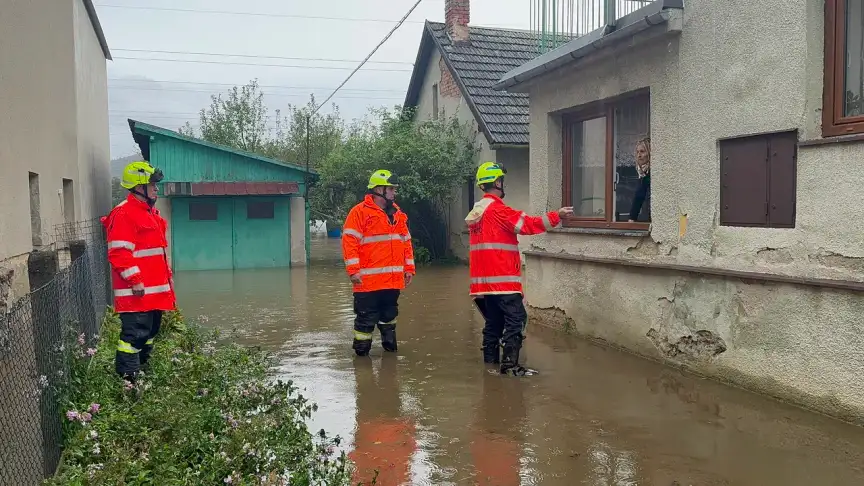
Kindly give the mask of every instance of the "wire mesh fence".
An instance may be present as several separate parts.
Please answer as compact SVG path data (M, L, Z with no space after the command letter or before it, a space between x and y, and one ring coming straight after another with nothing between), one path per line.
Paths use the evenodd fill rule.
M96 339L103 312L110 303L110 272L107 260L107 248L101 224L94 220L59 225L55 229L55 239L51 245L32 252L28 257L28 274L31 292L8 306L0 315L0 411L0 485L20 485L39 484L56 470L61 455L61 411L58 402L58 390L63 388L73 350L81 348L68 345L77 341L91 342Z

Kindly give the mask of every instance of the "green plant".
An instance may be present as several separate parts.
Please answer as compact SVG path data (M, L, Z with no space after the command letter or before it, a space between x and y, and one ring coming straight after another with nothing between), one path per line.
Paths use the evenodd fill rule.
M318 407L308 402L291 382L269 381L270 357L260 350L229 344L216 345L217 333L206 333L194 325L185 326L180 313L167 313L162 333L157 337L150 370L133 384L122 380L114 373L114 348L120 329L118 316L110 311L105 317L98 347L86 349L81 339L69 344L79 347L69 367L69 377L59 394L63 416L64 450L62 466L47 485L137 484L342 485L350 484L351 468L344 452L336 453L340 438L329 438L323 430L313 436L308 430L305 422Z
M420 246L414 247L414 260L417 265L428 265L431 261L431 254L427 248Z

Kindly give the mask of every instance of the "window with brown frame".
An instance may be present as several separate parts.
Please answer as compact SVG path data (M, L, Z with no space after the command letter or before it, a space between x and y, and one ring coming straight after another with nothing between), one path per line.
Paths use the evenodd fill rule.
M825 0L825 45L824 76L823 137L864 133L864 0Z
M564 221L565 226L576 227L592 227L641 230L648 228L650 221L650 168L646 174L639 174L636 162L636 147L638 142L650 137L650 95L643 93L601 102L591 107L565 116L563 120L563 185L562 189L563 206L574 206L574 217Z

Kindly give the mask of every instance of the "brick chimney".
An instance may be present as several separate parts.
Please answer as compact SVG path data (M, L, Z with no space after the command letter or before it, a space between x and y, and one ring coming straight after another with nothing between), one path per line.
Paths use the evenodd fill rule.
M455 45L465 45L470 43L468 25L470 21L470 0L445 0L445 20L447 32L450 39Z

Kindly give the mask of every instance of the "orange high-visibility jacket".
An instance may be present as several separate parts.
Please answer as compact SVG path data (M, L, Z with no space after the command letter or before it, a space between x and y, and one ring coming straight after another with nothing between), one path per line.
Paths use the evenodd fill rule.
M522 293L521 264L517 235L533 235L542 233L560 225L561 219L557 212L549 212L540 217L529 216L508 206L498 197L487 194L476 204L465 219L469 227L470 237L469 267L470 275L470 295L478 295Z
M405 289L404 273L408 273L413 275L416 271L410 233L407 224L407 215L395 205L396 212L391 223L386 213L376 205L371 195L367 195L363 201L352 208L346 219L343 231L342 241L343 255L348 275L360 274L361 283L354 286L354 292L366 292L389 289Z
M108 258L112 268L112 283L115 311L120 312L144 312L158 310L175 310L175 295L170 283L172 273L167 262L166 250L167 246L166 233L167 223L159 214L158 210L150 207L130 194L127 199L116 206L108 215L100 219L107 230ZM145 296L133 296L132 286L141 282L145 288Z

